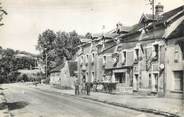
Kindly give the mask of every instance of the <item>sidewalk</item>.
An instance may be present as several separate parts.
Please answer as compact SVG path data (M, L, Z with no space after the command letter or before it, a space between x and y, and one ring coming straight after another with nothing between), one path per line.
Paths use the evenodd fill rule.
M79 95L78 97L82 98L89 99L101 102L110 104L112 105L124 107L140 111L159 114L163 115L176 117L176 116L180 117L184 117L184 100L171 98L160 98L152 96L148 96L132 95L115 95L97 92L91 92L91 94L90 96L84 95ZM53 91L59 92L63 94L74 95L74 90L64 90L53 88L52 86L48 85L38 85L37 88Z

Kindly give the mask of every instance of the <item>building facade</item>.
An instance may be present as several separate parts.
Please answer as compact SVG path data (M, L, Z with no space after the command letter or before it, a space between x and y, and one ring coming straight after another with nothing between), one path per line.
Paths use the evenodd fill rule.
M184 34L183 30L184 24L184 6L179 7L170 11L163 13L163 5L157 5L156 10L155 16L147 14L143 14L139 22L131 27L127 28L118 28L114 31L110 31L102 36L92 39L86 43L80 46L80 54L77 55L78 61L78 79L84 79L88 82L94 83L94 81L103 82L117 82L116 91L121 92L138 92L148 94L157 94L161 96L180 95L183 93L184 87L184 79L183 81L184 73L183 74L184 66L183 56L184 48ZM116 27L120 27L119 25Z

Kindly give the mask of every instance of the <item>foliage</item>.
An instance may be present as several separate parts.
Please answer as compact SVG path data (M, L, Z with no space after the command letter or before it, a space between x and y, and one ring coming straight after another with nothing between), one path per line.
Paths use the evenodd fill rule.
M4 23L2 23L3 15L7 15L8 14L7 11L5 11L1 5L2 3L0 1L0 26L4 25Z
M22 79L25 83L26 82L29 80L27 75L25 74L22 75Z
M30 69L31 67L35 67L35 62L32 58L24 57L17 58L16 55L17 53L18 55L17 51L15 51L12 49L5 49L1 48L0 51L0 57L1 55L0 60L0 83L6 83L13 82L17 81L17 79L20 73L18 73L18 70L21 69Z
M87 39L91 39L92 38L92 34L89 32L87 32L85 36Z
M37 46L36 48L41 52L42 58L43 63L47 64L47 69L47 73L49 73L51 69L55 67L59 64L61 64L63 63L65 58L68 60L72 59L77 51L78 48L77 47L80 43L79 35L74 31L68 33L63 31L64 32L59 31L55 33L55 32L49 29L47 30L46 30L42 33L39 36ZM46 62L47 59L47 63Z

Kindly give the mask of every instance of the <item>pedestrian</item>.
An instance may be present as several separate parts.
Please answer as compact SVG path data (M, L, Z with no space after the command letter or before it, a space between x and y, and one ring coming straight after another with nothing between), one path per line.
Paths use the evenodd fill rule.
M90 89L91 85L88 81L86 84L86 87L87 95L90 95Z
M76 80L75 83L75 95L79 95L79 80Z
M81 94L85 94L86 92L86 85L85 87L86 83L85 77L83 77L81 85Z

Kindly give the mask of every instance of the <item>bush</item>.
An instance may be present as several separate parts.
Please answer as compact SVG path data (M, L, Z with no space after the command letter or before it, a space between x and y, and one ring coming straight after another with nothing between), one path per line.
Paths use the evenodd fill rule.
M24 82L27 82L29 79L27 75L25 74L22 75L22 80L24 80Z

